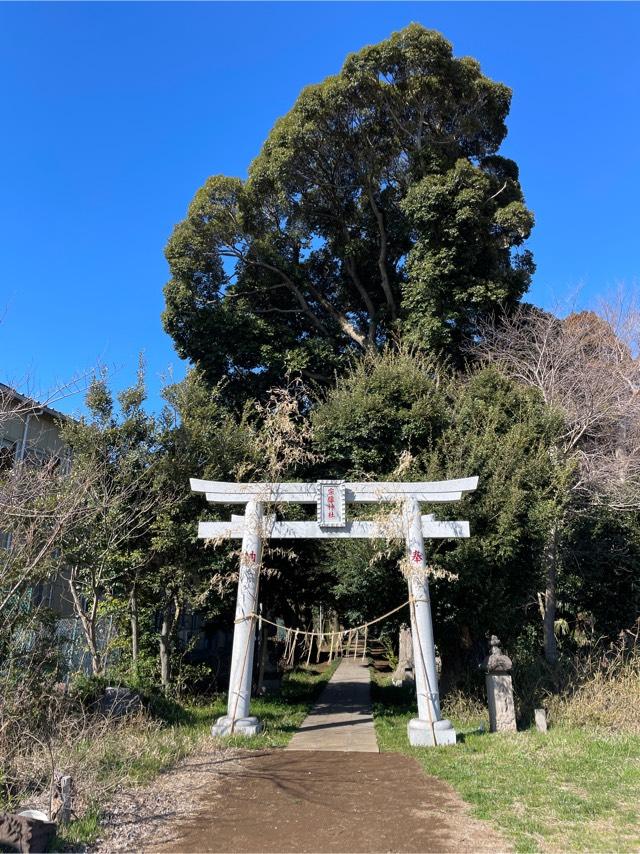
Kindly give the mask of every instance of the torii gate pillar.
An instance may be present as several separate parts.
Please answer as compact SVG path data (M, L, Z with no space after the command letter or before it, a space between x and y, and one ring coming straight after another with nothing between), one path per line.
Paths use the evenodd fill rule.
M430 746L456 744L456 734L450 721L441 718L433 629L420 506L417 500L411 499L405 502L403 515L406 534L408 577L409 588L414 666L418 711L418 717L408 721L408 737L412 746Z
M218 719L211 732L215 736L238 734L250 736L258 734L262 727L257 717L249 715L255 642L255 625L252 615L257 612L259 579L262 547L262 531L264 510L262 501L249 500L246 506L239 574L227 709L227 715Z

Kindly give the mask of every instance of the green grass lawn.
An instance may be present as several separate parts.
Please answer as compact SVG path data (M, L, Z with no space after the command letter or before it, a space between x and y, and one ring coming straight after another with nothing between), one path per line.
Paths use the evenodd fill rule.
M605 851L628 852L640 850L640 736L597 734L586 729L557 727L544 734L529 730L515 734L493 734L477 732L479 725L489 723L477 718L458 719L450 715L462 740L454 747L410 748L405 724L416 714L411 692L392 687L386 678L377 677L372 686L376 732L381 750L400 752L416 757L426 772L449 782L472 807L475 815L493 823L518 851Z

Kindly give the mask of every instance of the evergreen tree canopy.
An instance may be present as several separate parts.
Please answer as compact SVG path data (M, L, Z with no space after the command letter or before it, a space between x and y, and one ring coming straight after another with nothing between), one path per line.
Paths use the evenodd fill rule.
M256 393L279 382L286 371L295 370L318 380L328 378L350 352L376 351L386 342L404 339L426 349L455 355L461 337L473 331L478 318L498 305L510 306L526 291L534 265L529 252L520 248L532 229L533 216L525 207L515 162L498 156L510 103L510 89L485 77L473 58L453 58L451 45L438 33L413 24L388 39L348 57L340 73L303 90L290 112L278 120L251 166L247 180L219 175L209 178L195 196L185 219L177 225L166 249L172 277L166 287L165 328L174 339L179 353L199 365L213 382L229 376L229 392Z
M537 640L542 633L536 594L544 585L541 561L550 518L556 503L556 494L571 471L551 452L565 425L558 413L547 407L537 389L525 388L490 367L462 376L435 370L428 360L402 351L365 357L329 391L313 413L317 441L325 453L326 470L349 479L435 480L480 473L478 489L458 504L423 506L439 519L468 518L474 536L467 540L426 541L428 562L434 570L431 580L435 634L445 669L458 669L464 656L483 653L486 632L497 632L509 644L515 644L529 623ZM380 614L382 601L390 607L406 600L407 588L398 566L405 545L345 540L322 544L325 565L334 573L335 608L356 623ZM363 515L369 519L373 509L367 505ZM401 512L391 504L390 512Z

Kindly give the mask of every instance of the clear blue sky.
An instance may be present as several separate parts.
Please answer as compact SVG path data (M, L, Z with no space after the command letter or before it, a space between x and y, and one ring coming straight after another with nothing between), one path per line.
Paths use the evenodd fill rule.
M2 261L0 289L0 379L20 383L27 374L40 389L100 361L116 368L114 384L121 387L133 379L138 350L146 352L152 405L157 405L160 374L173 364L176 378L185 372L161 327L162 288L168 274L162 250L174 224L181 219L194 192L211 173L243 175L276 118L289 109L301 87L338 70L346 54L385 37L413 20L441 31L454 45L455 54L476 56L486 74L513 87L514 96L504 153L518 161L527 201L538 219L531 245L538 267L530 299L547 307L580 288L583 303L621 283L632 287L640 278L640 5L628 3L387 3L112 3L0 3L0 226ZM80 402L70 399L61 408L73 410Z

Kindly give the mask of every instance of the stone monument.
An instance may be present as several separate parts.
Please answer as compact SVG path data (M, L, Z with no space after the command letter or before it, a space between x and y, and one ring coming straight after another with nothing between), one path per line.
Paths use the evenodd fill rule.
M501 652L500 640L493 634L490 639L490 654L484 660L481 666L486 673L486 684L491 732L513 732L517 731L511 674L512 662L510 658Z
M410 628L405 624L401 624L399 632L399 648L398 663L392 675L391 679L393 686L400 687L409 683L413 684L415 681L412 638Z
M534 710L534 714L535 724L538 731L545 733L548 731L548 727L546 710L543 708L538 708Z

